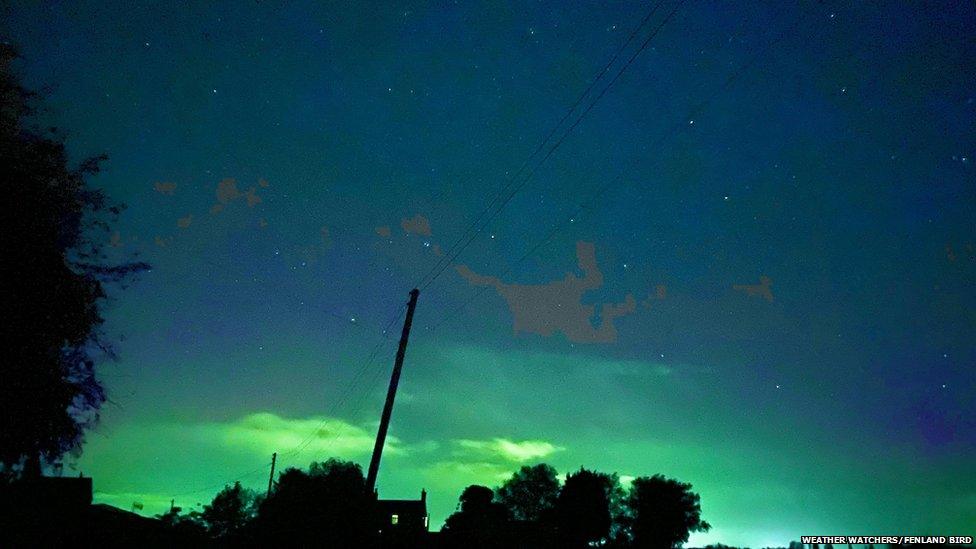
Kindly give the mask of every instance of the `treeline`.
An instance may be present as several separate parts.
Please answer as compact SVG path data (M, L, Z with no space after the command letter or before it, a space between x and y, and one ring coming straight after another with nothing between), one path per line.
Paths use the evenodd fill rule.
M700 497L691 490L691 485L658 475L636 478L625 491L616 475L581 469L568 475L562 483L555 469L547 464L523 467L497 488L471 485L461 493L456 512L449 517L440 533L427 536L426 546L479 548L496 547L621 547L674 548L687 541L691 532L709 530L709 524L701 519ZM269 498L235 484L220 491L210 504L184 514L179 507L157 517L183 539L207 540L221 546L294 546L373 547L397 544L397 539L379 535L386 518L379 514L375 496L368 493L360 467L354 463L331 459L322 463L313 463L307 471L291 468L282 472Z
M700 497L691 490L692 486L660 475L634 479L628 490L624 490L617 475L582 469L568 474L564 483L560 483L556 470L548 464L523 467L497 489L474 485L467 488L461 494L457 512L448 518L442 531L443 538L452 546L505 547L522 546L545 547L583 547L587 546L673 548L687 541L691 532L707 531L711 526L701 519Z

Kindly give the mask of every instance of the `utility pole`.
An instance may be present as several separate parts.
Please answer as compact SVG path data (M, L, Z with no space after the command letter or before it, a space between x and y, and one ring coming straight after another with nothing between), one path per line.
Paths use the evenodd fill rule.
M410 291L410 298L393 369L374 448L369 467L366 482L368 493L375 493L375 485L382 453L389 425L408 340L413 317L420 291L416 288Z
M270 498L271 493L273 484L273 480L276 462L276 458L277 454L275 451L272 456L271 467L268 486L267 494L267 498Z

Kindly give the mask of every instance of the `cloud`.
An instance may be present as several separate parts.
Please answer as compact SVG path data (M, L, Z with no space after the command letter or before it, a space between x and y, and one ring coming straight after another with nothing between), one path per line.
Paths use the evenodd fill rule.
M262 202L262 198L256 194L256 188L252 187L246 192L245 196L248 207L252 207Z
M350 457L367 455L372 451L375 435L373 431L340 419L323 417L289 418L266 412L259 412L225 423L202 424L196 428L200 433L215 437L224 447L243 447L266 453L304 446L312 454L323 454ZM404 452L398 438L389 436L383 453L396 455Z
M177 219L177 226L182 229L188 228L191 225L193 218L192 214L188 214L184 217Z
M175 194L175 190L177 185L173 182L155 182L154 187L155 191L161 194L173 196Z
M654 301L664 301L667 297L667 286L663 284L657 284L655 288L654 292L650 293L646 299L642 303L645 309L650 308Z
M410 219L404 218L401 221L401 226L405 232L412 234L416 234L424 236L431 236L432 233L429 220L419 213Z
M418 471L430 485L443 487L445 492L459 493L464 486L471 484L491 484L500 483L508 478L522 465L543 460L565 449L543 440L532 440L514 441L506 438L498 437L484 440L464 439L455 439L450 441L446 453L434 453L431 457L441 457L423 465Z
M391 228L388 226L380 226L375 228L376 234L382 237L387 238L391 236Z
M216 201L211 207L209 211L213 215L217 214L224 210L227 205L233 202L243 198L249 207L253 207L263 202L262 197L257 194L258 187L254 186L242 193L237 185L236 179L232 178L225 178L219 182L215 191ZM267 187L267 182L262 179L257 184L262 187Z
M565 449L562 447L556 446L548 442L539 440L527 440L518 442L503 438L495 438L490 440L479 440L461 439L453 441L460 450L457 454L494 458L509 462L519 463L532 460L540 460Z
M171 237L163 237L158 235L153 239L156 245L161 248L165 248L169 246L172 242L173 238Z
M774 299L771 290L771 286L772 280L767 276L760 276L760 283L756 285L745 285L737 284L732 286L734 291L740 291L745 293L749 296L754 296L763 298L770 302Z
M215 191L218 203L226 204L241 197L241 194L237 187L236 179L231 178L225 178L219 182L216 191Z
M458 265L455 270L472 285L494 287L499 294L504 297L513 316L513 328L515 335L524 332L534 333L548 337L557 331L563 333L570 341L584 343L605 343L615 341L617 336L614 319L632 313L636 308L636 302L633 296L628 294L623 303L616 304L606 303L601 306L599 327L594 327L591 321L596 310L595 305L582 304L583 293L602 287L604 281L602 272L597 267L594 244L585 242L578 242L576 251L579 269L584 273L583 279L570 272L564 278L542 285L507 284L494 277L477 274L465 265Z

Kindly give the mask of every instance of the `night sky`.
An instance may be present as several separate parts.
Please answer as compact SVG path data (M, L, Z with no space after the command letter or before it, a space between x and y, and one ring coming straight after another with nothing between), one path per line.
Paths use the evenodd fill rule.
M976 11L972 2L666 2L655 12L564 125L573 122L659 26L657 34L544 162L533 153L650 10L651 3L523 2L319 3L233 2L175 8L144 2L17 3L4 9L3 35L21 50L19 69L29 87L47 90L45 119L65 129L74 159L104 152L111 157L93 183L129 206L108 241L114 258L144 258L154 268L107 303L105 330L121 357L100 367L110 400L73 467L94 477L96 500L150 514L207 502L226 481L265 488L272 451L283 468L337 455L367 465L409 289L422 288L378 487L382 497L416 497L427 488L433 527L439 528L466 484L496 485L520 465L546 461L563 473L583 466L630 477L660 473L694 484L712 532L692 536L691 544L783 545L802 534L971 534L976 518ZM518 191L457 256L450 251L494 198L515 181ZM420 284L438 264L445 267L431 284ZM514 177L529 157L532 178Z

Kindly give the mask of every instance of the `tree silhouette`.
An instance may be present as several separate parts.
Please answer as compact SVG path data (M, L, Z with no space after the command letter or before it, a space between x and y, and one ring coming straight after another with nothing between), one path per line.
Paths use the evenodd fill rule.
M91 158L70 169L63 141L54 128L40 129L33 122L35 95L21 86L11 67L18 55L9 45L0 45L0 175L5 193L2 202L3 262L3 338L6 342L0 387L0 476L13 477L22 474L40 475L41 462L57 463L66 452L79 449L86 429L98 421L98 412L106 394L95 375L95 360L100 356L113 357L112 350L99 331L106 282L122 282L135 272L149 268L144 262L109 265L103 246L109 229L122 208L111 204L102 192L89 187L87 179L98 172L104 156Z
M238 481L232 486L227 486L216 495L210 504L205 505L199 517L206 527L211 537L228 539L233 538L244 529L255 516L257 499L253 491L243 488Z
M375 544L378 530L375 496L367 491L361 468L354 463L331 459L325 462L311 464L308 473L291 467L280 474L276 490L260 504L254 524L254 537L261 545L298 547L319 546L327 540L330 547L363 547Z
M156 516L165 528L179 539L185 539L194 540L200 542L206 539L206 528L199 518L198 514L193 512L186 514L182 514L182 508L177 506L173 506L166 512Z
M548 464L539 464L532 466L524 466L512 475L497 491L497 500L508 508L513 518L520 521L537 522L542 522L552 510L559 495L559 483L556 470Z
M499 503L493 502L494 494L490 488L478 485L471 485L464 490L459 499L459 510L446 519L442 532L449 547L473 547L480 548L509 546L508 540L510 521L508 510Z
M582 469L568 476L559 494L555 507L555 516L560 545L564 547L583 547L609 537L612 520L610 495L612 490L611 476Z
M701 519L700 496L690 490L693 485L666 478L662 475L655 475L651 477L641 477L634 480L626 501L628 509L628 527L634 546L656 549L672 549L687 541L691 532L706 531L710 529L710 525Z

